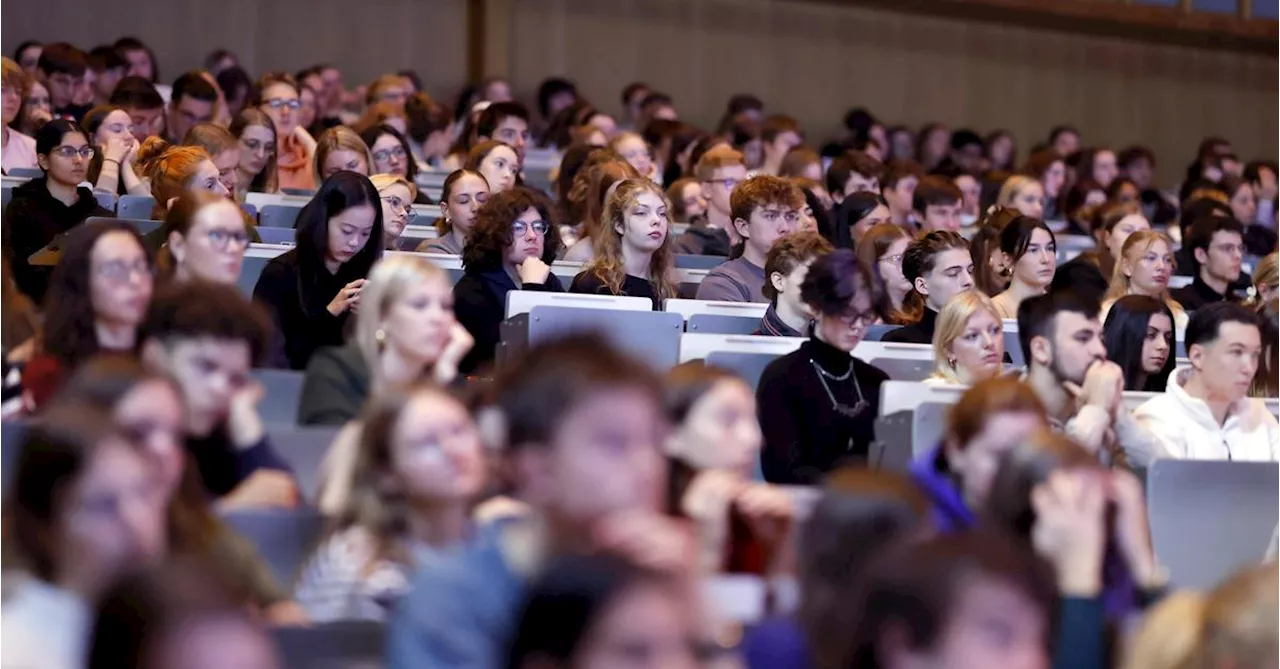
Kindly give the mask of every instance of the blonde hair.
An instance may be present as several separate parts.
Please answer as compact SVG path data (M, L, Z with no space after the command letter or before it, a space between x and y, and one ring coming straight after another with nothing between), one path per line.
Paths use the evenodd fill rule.
M1124 240L1124 246L1120 248L1120 257L1115 259L1116 263L1115 269L1111 271L1111 283L1107 288L1107 293L1105 299L1119 299L1129 294L1129 286L1133 279L1124 272L1125 259L1129 257L1129 252L1138 247L1142 247L1142 251L1146 251L1158 242L1164 242L1171 255L1174 250L1174 244L1166 235L1155 230L1139 230ZM1157 296L1166 303L1170 303L1169 291L1166 287L1165 293ZM1168 273L1172 274L1171 266Z
M410 205L417 196L417 189L416 185L405 178L397 175L389 174L375 174L370 177L370 179L376 189L380 194L392 186L399 185L406 187L410 194Z
M1256 293L1254 300L1255 305L1260 304L1262 300L1259 288L1263 286L1269 286L1274 294L1280 286L1280 252L1273 252L1262 258L1255 269L1253 276L1253 283Z
M663 202L669 213L672 206L661 188L648 179L632 177L617 182L606 201L601 221L592 238L593 259L584 269L607 286L612 294L621 296L623 283L627 275L622 252L622 233L618 231L619 226L625 231L627 213L642 193L650 193ZM660 301L677 296L677 285L673 278L674 270L674 256L672 250L672 236L668 214L668 228L662 246L652 253L649 266L649 281L652 285L654 294Z
M227 129L212 123L199 123L192 127L181 141L184 146L196 146L204 149L211 157L215 158L227 150L238 149L239 143L237 138Z
M352 151L364 156L367 168L372 171L374 164L371 153L368 147L360 137L352 130L345 126L335 126L324 131L317 140L317 144L313 155L312 166L316 185L324 182L322 172L324 163L329 155L334 152L343 150Z
M389 255L378 262L370 272L361 294L361 308L357 316L354 334L357 346L370 370L375 388L379 381L378 363L383 346L379 332L382 328L382 322L393 302L403 296L408 289L429 281L440 281L448 285L448 279L444 271L423 257L414 255Z
M955 340L963 335L970 319L979 312L985 310L993 316L998 324L1002 322L1001 315L990 297L976 290L967 290L951 298L938 314L932 345L935 363L933 376L957 384L965 383L960 377L957 370L950 360L949 349ZM972 384L978 380L969 380Z
M22 68L14 61L7 57L0 57L0 86L6 88L17 88L22 101L25 101L29 93L30 79Z
M996 205L1003 207L1015 209L1014 200L1028 187L1033 184L1040 185L1043 187L1038 179L1030 176L1014 174L1010 176L1005 180L1000 189L997 196Z
M1123 664L1124 669L1179 669L1195 649L1204 613L1205 597L1199 593L1182 591L1171 593L1149 612L1128 646Z

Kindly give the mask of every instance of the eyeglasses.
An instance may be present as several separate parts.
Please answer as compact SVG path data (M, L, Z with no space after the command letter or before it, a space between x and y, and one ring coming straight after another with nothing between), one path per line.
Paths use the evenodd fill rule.
M838 319L841 324L847 327L853 327L857 325L865 326L875 322L877 316L874 311L859 312L857 311L849 311L839 316Z
M287 108L291 110L298 110L301 106L301 102L297 99L274 98L269 100L264 101L264 105L272 109L278 110L283 108Z
M132 262L118 260L106 262L98 266L97 273L101 276L114 282L125 282L134 275L148 277L153 275L153 267L145 260L139 260Z
M71 159L77 156L87 160L93 157L95 153L95 148L91 146L76 147L66 146L59 146L51 150L52 154L65 159Z
M542 220L538 220L527 224L522 221L517 221L512 224L511 228L513 235L517 238L523 238L527 233L531 228L538 236L545 236L549 229L548 223Z
M392 148L380 150L373 153L372 155L375 161L380 162L384 162L393 157L399 159L403 159L406 155L404 148L401 146L397 146Z
M901 264L904 254L895 254L891 255L887 255L880 258L880 262L889 262L896 265Z
M722 179L708 180L707 183L711 184L722 185L726 190L731 191L744 180L740 179L726 178Z
M417 213L413 208L411 203L407 203L403 201L397 196L382 197L381 199L390 206L392 211L405 211L409 221L413 221L417 217Z
M226 250L233 241L238 248L246 248L250 241L249 235L243 231L235 232L224 230L211 230L205 235L212 247L221 250Z

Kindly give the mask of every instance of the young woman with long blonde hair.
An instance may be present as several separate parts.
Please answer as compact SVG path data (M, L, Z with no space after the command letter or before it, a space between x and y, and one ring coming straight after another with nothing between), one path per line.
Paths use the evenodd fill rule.
M669 208L670 203L659 186L644 178L632 178L620 181L606 202L600 226L593 241L593 258L575 278L570 287L570 292L647 297L653 301L655 310L661 309L663 300L678 296L674 268L674 256L671 249Z

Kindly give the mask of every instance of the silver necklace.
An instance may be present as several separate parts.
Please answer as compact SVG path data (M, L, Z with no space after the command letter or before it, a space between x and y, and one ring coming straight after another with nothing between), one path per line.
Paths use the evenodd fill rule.
M861 391L859 382L853 374L854 366L853 360L851 358L849 369L842 375L834 375L822 368L816 361L811 358L810 362L832 405L833 410L847 418L853 419L858 417L866 411L869 407ZM853 405L844 404L837 401L826 379L839 382L847 380L852 376L857 400Z

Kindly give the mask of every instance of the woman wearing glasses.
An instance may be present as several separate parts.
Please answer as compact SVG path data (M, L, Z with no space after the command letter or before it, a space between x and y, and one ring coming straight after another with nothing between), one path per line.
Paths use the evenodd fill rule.
M256 107L247 107L237 114L229 127L229 132L239 141L240 161L236 169L237 186L234 192L242 199L248 192L279 193L277 162L277 137L274 122L266 114Z
M404 178L411 183L415 183L418 169L408 141L402 133L390 125L382 124L366 130L360 135L370 150L372 159L372 174L388 174ZM413 202L417 204L435 204L424 192L416 192Z
M480 210L463 252L464 275L454 287L455 311L458 320L474 338L476 344L458 366L461 373L470 374L493 360L505 312L506 294L513 290L563 292L563 286L550 267L560 247L559 235L553 233L552 206L549 200L539 192L523 187L516 187L511 190L494 194Z
M317 188L311 163L316 147L316 142L298 122L301 104L297 85L291 76L279 72L265 74L258 82L251 97L250 105L258 108L272 120L277 132L277 156L278 184L281 189L289 188L310 190Z
M59 259L50 281L48 298L44 304L44 322L36 354L22 371L23 404L30 413L39 410L55 395L71 372L99 352L133 353L137 346L137 330L147 311L153 289L153 264L137 231L127 223L114 220L100 220L80 226L63 242Z
M43 177L30 180L13 188L12 199L3 214L4 251L12 261L12 270L17 287L38 304L43 301L50 274L49 266L33 266L28 258L60 236L94 216L110 217L114 215L100 206L89 189L78 185L86 179L90 163L95 153L86 133L73 122L59 119L48 123L36 134L36 150Z
M376 174L370 179L380 195L384 229L384 249L393 250L398 249L398 241L405 228L415 220L417 215L412 207L418 190L413 182L402 177L389 174Z
M344 327L351 313L359 308L362 289L369 271L382 254L383 216L379 194L367 177L353 172L341 171L326 179L310 202L298 213L296 248L267 262L254 289L253 298L266 306L272 318L278 338L272 344L268 362L274 366L303 370L315 350L322 346L340 346L343 342Z
M877 321L871 298L870 278L852 250L840 249L814 259L801 286L801 296L816 316L812 336L795 351L771 362L763 372L756 392L765 444L760 458L765 479L771 483L809 485L820 481L825 473L847 461L867 459L882 383L889 379L884 372L851 355L861 341L868 325Z
M235 284L238 279L245 254L251 239L242 211L230 200L207 192L192 191L182 194L170 209L162 227L162 233L165 243L163 273L176 282L199 280L225 284Z

